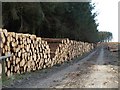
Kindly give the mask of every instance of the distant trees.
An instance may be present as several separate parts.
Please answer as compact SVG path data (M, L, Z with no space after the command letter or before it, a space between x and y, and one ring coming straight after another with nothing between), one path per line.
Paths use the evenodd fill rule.
M94 18L96 17L96 13L92 13L91 11L93 10L95 6L91 5L90 2L48 2L26 2L17 3L19 2L5 2L1 5L3 5L3 28L9 29L7 30L9 31L20 32L34 34L41 37L58 38L69 38L75 40L87 42L93 42L93 43L97 42L102 41L103 37L102 36L103 34L98 32L97 28L98 24L96 22ZM106 38L107 40L109 39L107 38ZM110 37L109 40L111 39Z
M99 34L99 41L102 42L107 42L111 41L113 37L111 32L104 31L100 31Z

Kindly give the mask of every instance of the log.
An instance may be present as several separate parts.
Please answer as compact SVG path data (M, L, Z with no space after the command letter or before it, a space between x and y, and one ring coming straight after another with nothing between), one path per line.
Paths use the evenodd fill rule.
M62 43L63 39L61 38L57 39L51 38L42 38L42 40L47 41L49 43Z

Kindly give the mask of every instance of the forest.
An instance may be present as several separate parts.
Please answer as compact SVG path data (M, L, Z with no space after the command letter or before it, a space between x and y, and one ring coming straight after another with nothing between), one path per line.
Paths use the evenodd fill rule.
M95 5L90 3L91 2L3 2L2 5L2 20L3 20L2 24L2 28L6 29L10 32L14 32L25 33L35 34L37 36L44 38L68 38L72 40L81 41L85 42L94 43L108 41L112 40L112 33L110 32L98 31L97 27L99 26L99 23L96 23L95 17L97 16L97 12L93 13L92 12L93 9L94 11Z

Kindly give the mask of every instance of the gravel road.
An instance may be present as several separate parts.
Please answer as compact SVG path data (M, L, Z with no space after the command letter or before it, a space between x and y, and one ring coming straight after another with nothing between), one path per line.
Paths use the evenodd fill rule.
M91 53L87 56L82 59L80 58L76 58L79 59L79 60L73 63L62 65L55 67L52 68L48 70L40 72L34 72L23 79L16 80L11 84L7 85L3 85L4 89L5 87L14 88L12 87L17 88L118 88L118 59L117 52L111 52L104 48L105 47L100 47L102 48L97 49Z

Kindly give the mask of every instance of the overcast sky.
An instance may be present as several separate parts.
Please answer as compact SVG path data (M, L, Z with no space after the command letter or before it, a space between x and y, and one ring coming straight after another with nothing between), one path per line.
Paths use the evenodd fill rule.
M118 41L118 1L120 1L120 0L92 0L93 4L94 2L96 6L95 8L95 12L96 11L99 13L97 17L95 18L99 21L96 21L99 23L98 30L101 31L109 31L113 33L113 41Z

